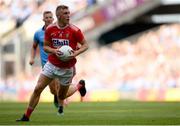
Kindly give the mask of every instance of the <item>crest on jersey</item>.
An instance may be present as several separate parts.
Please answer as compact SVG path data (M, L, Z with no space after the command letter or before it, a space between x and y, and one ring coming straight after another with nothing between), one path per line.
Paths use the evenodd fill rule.
M69 36L69 34L66 34L65 37L68 38Z

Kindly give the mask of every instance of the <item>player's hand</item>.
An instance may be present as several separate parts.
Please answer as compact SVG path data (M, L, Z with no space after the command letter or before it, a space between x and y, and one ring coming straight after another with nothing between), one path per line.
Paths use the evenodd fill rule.
M71 54L68 59L72 59L76 57L76 54L74 50L71 50Z
M71 50L71 55L67 57L67 59L63 61L68 61L75 58L76 54L75 56L75 51L73 50Z
M30 65L33 65L34 63L34 59L31 59L29 62Z
M56 51L55 52L56 56L61 57L63 54L61 51L60 52L58 48L54 50Z

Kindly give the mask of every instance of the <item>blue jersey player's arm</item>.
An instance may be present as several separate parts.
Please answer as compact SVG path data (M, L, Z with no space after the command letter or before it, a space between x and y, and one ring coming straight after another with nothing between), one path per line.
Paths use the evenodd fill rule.
M34 35L34 40L33 44L31 48L31 55L29 63L31 65L33 65L35 60L37 48L38 46L38 36L36 32Z

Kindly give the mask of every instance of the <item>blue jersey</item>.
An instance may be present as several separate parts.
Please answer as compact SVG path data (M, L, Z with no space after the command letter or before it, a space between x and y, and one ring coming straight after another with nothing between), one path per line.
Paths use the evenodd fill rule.
M40 56L42 67L44 66L48 59L48 54L44 51L43 47L44 43L44 34L45 32L44 27L40 29L35 32L34 37L34 42L38 44L39 46L40 52Z

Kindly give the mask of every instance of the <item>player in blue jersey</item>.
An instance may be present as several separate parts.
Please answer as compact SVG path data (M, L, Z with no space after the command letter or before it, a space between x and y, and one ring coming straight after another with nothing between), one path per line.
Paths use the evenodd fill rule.
M34 36L34 40L33 45L31 51L31 57L29 63L31 65L33 65L35 61L36 53L38 47L39 45L40 55L41 63L42 67L43 69L43 67L47 61L48 59L48 54L44 51L43 47L44 41L44 36L45 30L48 26L49 25L53 22L54 18L53 20L53 15L51 11L45 11L43 14L43 16L44 26L35 32ZM68 91L67 96L68 97L75 93L77 91L79 91L81 96L81 100L82 98L86 93L85 84L84 80L80 80L79 82L80 83L75 86L76 85L71 85ZM53 80L51 84L49 84L49 87L51 92L54 96L54 104L57 108L58 106L57 94L58 88L60 88L60 84L58 84L57 80Z

